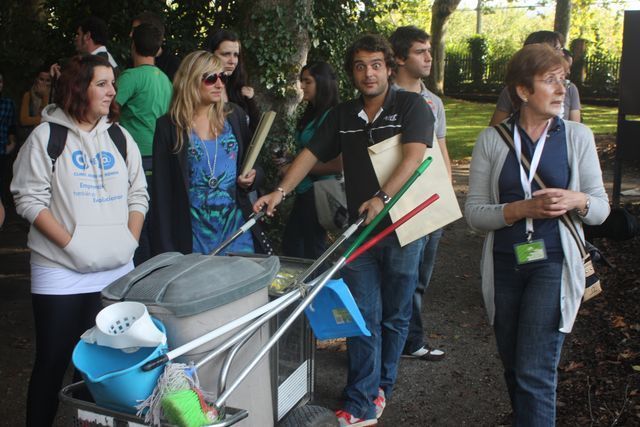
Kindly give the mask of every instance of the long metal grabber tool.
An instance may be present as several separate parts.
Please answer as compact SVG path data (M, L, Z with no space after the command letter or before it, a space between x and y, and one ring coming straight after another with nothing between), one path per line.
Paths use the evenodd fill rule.
M286 304L279 306L251 324L247 326L218 347L196 364L196 368L202 367L201 366L222 353L232 346L242 341L248 336L252 334L271 318L296 301L290 299ZM371 247L415 216L418 213L439 199L439 194L434 194L400 219L387 227L381 232L369 240L352 253L346 260L346 264L350 263ZM310 283L305 286L311 288L326 276L323 274ZM226 381L224 370L221 374L220 379L223 385ZM219 387L218 390L223 390L224 387Z
M399 199L432 162L432 157L427 157L406 182L398 192L383 209L361 233L354 243L349 248L327 272L323 275L323 279L316 285L312 289L308 294L289 316L261 350L247 366L243 370L234 381L219 397L215 403L215 408L222 408L230 395L277 342L321 290L335 273L345 264L347 259L366 238Z
M211 253L210 255L216 255L219 253L232 243L235 239L248 230L257 223L257 221L265 215L265 211L261 211L257 213L252 213L246 223L244 224L235 232L215 249Z

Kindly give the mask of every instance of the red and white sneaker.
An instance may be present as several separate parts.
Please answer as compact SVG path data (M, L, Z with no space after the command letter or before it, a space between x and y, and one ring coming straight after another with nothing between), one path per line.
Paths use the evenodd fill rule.
M340 427L346 426L357 427L371 426L377 424L377 419L361 419L354 416L346 411L342 410L338 410L335 414L338 419Z
M379 419L381 417L384 410L386 406L386 399L384 391L381 387L378 390L378 396L374 399L373 403L375 404L376 410L376 419Z

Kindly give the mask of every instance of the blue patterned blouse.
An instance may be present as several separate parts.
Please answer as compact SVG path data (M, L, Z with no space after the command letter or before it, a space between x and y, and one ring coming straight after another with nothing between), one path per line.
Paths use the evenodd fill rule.
M229 122L225 121L223 132L216 138L202 141L193 131L190 136L190 145L188 151L189 173L190 184L189 189L189 196L193 238L193 252L207 254L211 252L243 225L244 219L241 210L236 204L236 190L238 143ZM254 253L254 248L251 233L244 233L236 239L221 253L234 252L245 252Z

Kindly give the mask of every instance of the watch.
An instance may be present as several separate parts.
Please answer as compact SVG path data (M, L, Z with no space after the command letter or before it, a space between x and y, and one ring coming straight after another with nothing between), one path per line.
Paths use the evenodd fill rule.
M576 212L579 216L584 217L587 215L590 207L590 197L587 193L586 198L586 200L584 209L576 209Z
M389 203L391 199L389 195L384 192L384 191L380 189L374 195L374 197L378 197L383 203L385 205Z

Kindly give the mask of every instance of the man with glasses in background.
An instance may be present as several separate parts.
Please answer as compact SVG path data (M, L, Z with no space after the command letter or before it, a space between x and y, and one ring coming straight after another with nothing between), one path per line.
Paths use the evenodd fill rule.
M572 83L567 83L567 89L561 114L562 119L579 122L581 121L581 107L579 93L577 87ZM563 48L565 40L563 35L557 32L544 30L534 32L528 35L523 46L539 43L547 44L553 47L557 50L559 55L564 55ZM500 94L496 106L496 108L488 126L494 126L500 123L511 115L514 111L514 109L507 90L505 87Z

